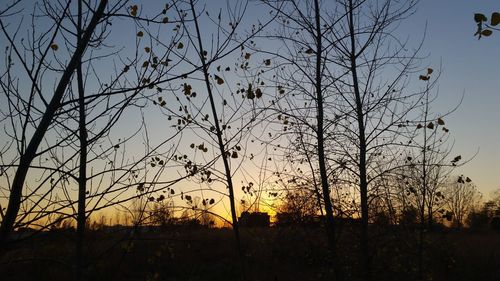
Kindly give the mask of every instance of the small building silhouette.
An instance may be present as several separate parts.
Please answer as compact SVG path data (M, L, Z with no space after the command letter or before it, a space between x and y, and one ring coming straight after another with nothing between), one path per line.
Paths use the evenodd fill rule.
M270 216L265 212L253 212L251 213L247 211L241 213L241 215L239 219L240 226L247 227L269 227L270 225Z

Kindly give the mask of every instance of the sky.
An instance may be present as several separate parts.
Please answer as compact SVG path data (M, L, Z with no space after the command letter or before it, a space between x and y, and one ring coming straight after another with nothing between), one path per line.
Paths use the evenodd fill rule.
M492 12L500 10L500 1L439 0L421 0L417 5L415 14L406 20L401 22L401 26L397 29L399 38L408 39L416 45L423 39L422 55L428 57L421 63L441 72L437 85L438 99L431 109L439 115L447 113L458 105L459 106L446 120L451 136L450 142L454 142L453 155L460 155L469 162L455 171L456 174L463 174L471 178L486 198L493 191L500 188L500 147L500 125L500 72L498 68L500 64L500 30L489 37L484 37L480 40L473 36L476 30L473 13L482 12L489 18ZM261 5L255 5L255 1L250 1L246 19L262 16L265 12Z
M500 53L498 47L500 43L500 30L489 37L484 37L480 40L473 36L476 26L472 16L478 11L489 17L493 11L500 11L500 6L497 1L435 0L421 0L417 6L415 14L401 23L396 35L416 44L423 38L424 42L421 54L427 57L421 63L441 72L436 90L439 90L439 98L431 107L436 114L445 114L460 103L459 107L446 119L446 126L450 129L454 155L462 155L463 159L471 159L468 163L456 170L455 174L463 174L471 178L486 198L496 189L500 189L500 166L497 161L500 157L500 150L497 146L500 142L500 90L500 73L497 68L500 63ZM113 35L134 43L136 30L131 31L129 26L114 23L113 28ZM246 17L250 22L255 18L265 15L262 6L255 5L255 1L250 1ZM122 127L115 130L117 139L120 134L127 135L131 125L139 115L126 115ZM161 136L165 129L165 124L159 121L148 124L152 136ZM149 8L149 1L133 1L145 9ZM226 3L221 0L211 1L210 3ZM227 214L228 205L222 205ZM238 190L241 186L238 181ZM115 42L121 42L117 38Z
M500 43L500 32L495 32L489 37L484 37L480 40L473 36L476 30L476 26L473 17L474 13L479 12L484 14L489 18L492 12L500 10L500 1L453 1L449 0L441 1L423 0L418 4L416 14L407 22L402 24L401 35L406 29L411 36L419 37L427 26L423 53L429 53L429 65L436 69L442 68L442 72L438 82L439 92L439 99L433 109L438 112L446 112L460 102L463 95L463 100L458 109L447 118L447 125L451 131L451 135L455 142L454 149L456 155L460 154L466 159L472 158L470 162L459 168L456 172L469 176L475 183L483 194L487 196L494 190L500 188L500 150L498 146L500 142L500 73L497 68L500 63L500 55L498 47Z
M441 72L437 85L438 99L432 106L432 110L438 115L447 113L458 105L460 106L446 118L446 125L450 130L453 149L452 155L460 155L469 162L455 170L454 174L463 174L471 178L486 200L493 191L500 188L500 166L497 161L500 157L500 126L496 125L500 122L500 72L497 67L500 63L500 53L498 47L500 43L500 30L489 37L484 37L480 40L473 36L476 30L473 14L479 11L489 17L493 11L500 11L500 4L495 1L439 0L421 0L416 8L415 14L400 24L396 36L414 43L415 47L423 38L424 42L421 53L425 58L421 63ZM251 1L245 18L252 22L253 17L258 18L268 12L261 6Z

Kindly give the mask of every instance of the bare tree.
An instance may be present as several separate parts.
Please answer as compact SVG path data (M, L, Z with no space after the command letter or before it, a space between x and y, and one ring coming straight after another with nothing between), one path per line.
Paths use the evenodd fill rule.
M20 141L19 153L21 154L19 161L10 191L9 202L0 229L0 242L3 246L13 228L20 206L24 183L30 166L32 162L37 155L37 151L42 141L44 136L52 122L57 110L59 109L62 100L72 76L90 42L95 29L102 19L107 4L106 0L100 2L83 34L79 45L77 45L71 56L71 60L67 64L55 90L50 102L46 103L46 109L26 147L24 147L25 139L27 139L26 131L23 130ZM4 20L0 18L0 25L4 35L10 43L14 53L23 62L22 50L16 47L13 36L8 33ZM62 20L69 8L69 2L63 10L63 15L56 22L52 38L52 41L60 29ZM42 61L51 49L53 50L58 48L56 44L51 42L42 49ZM40 67L31 70L27 68L28 73L37 75ZM28 113L25 117L29 120L29 112L32 108L31 102L26 107ZM30 75L33 83L33 88L36 89L37 78ZM37 91L33 91L32 98Z
M289 166L277 174L278 179L286 185L288 181L293 185L295 181L307 182L318 204L318 209L325 213L325 223L330 252L335 256L336 249L336 227L334 221L334 207L331 200L332 184L335 173L331 170L332 166L331 160L326 154L326 148L332 143L326 137L336 128L331 105L337 99L330 86L336 78L328 72L330 61L327 59L333 48L334 42L329 42L326 38L332 31L331 27L335 24L336 18L330 18L321 1L263 1L277 16L275 33L266 34L266 38L279 44L278 51L262 47L256 49L263 54L274 58L264 60L267 68L274 71L273 76L268 78L276 90L277 94L274 103L275 116L277 120L275 126L282 132L275 134L290 143L290 147L284 145L282 162ZM334 256L333 263L338 262Z
M416 111L421 105L425 92L420 90L408 91L409 83L413 80L418 61L419 46L412 49L407 42L397 39L394 33L398 23L408 18L413 12L417 1L385 1L374 3L367 1L352 1L340 1L339 8L346 15L339 18L339 23L333 27L336 43L336 51L331 60L336 61L338 68L347 71L348 75L339 79L334 85L342 101L336 106L340 116L345 117L340 119L341 133L336 147L342 149L336 153L347 155L345 181L359 187L360 213L362 229L360 237L365 281L371 279L371 249L368 230L370 202L380 194L378 182L398 165L397 159L408 143L405 128L415 116Z
M144 28L144 24L163 26L170 22L157 18L166 13L168 6L154 16L144 15L137 5L126 6L127 1L118 1L109 6L106 0L94 4L79 0L74 6L70 1L57 3L41 1L34 6L33 13L44 14L39 19L33 15L31 25L26 26L22 19L13 30L14 21L6 25L4 20L25 11L21 10L1 18L2 33L8 43L5 72L2 73L0 85L8 103L2 107L2 120L6 132L10 139L6 140L2 156L2 170L5 174L7 187L1 190L8 199L8 209L2 217L1 244L5 245L13 228L37 223L41 231L51 225L50 217L54 214L75 218L77 229L75 279L84 278L84 264L83 255L85 224L93 212L166 189L186 176L174 177L167 180L159 180L169 160L173 159L175 147L169 144L179 137L179 132L174 132L158 144L152 145L148 135L143 109L151 99L158 94L151 89L159 89L158 85L183 77L194 70L189 68L177 71L178 63L169 64L174 42L183 35L178 31L172 32L171 38L161 39L163 46L139 48L145 37L158 42L160 38ZM103 43L114 33L109 30L112 20L117 18L127 19L138 31L129 35L135 42L130 49L115 49ZM119 124L125 112L135 111L139 117L137 129L118 139L109 136ZM140 133L144 134L145 153L131 161L132 153L126 153L124 146L139 139ZM44 88L53 76L58 84L53 94ZM52 27L40 33L37 28L39 21ZM30 31L25 41L18 31L26 27ZM77 200L73 198L72 185L76 182L78 186ZM19 85L19 80L24 78L31 82L29 86ZM20 0L7 8L14 9L18 5L25 9ZM28 175L40 179L25 181ZM97 61L105 59L109 65L103 65ZM69 55L69 63L64 60L66 51ZM108 71L109 76L104 77L101 70ZM157 171L148 171L148 167L155 167ZM52 100L47 103L47 94ZM129 191L138 189L136 194Z
M182 190L181 199L185 201L189 209L196 212L196 216L208 223L214 215L213 209L215 204L229 200L230 220L226 219L222 213L218 217L231 223L235 237L235 247L240 257L242 278L246 279L243 251L237 214L237 197L235 193L235 177L243 178L241 182L247 181L248 187L253 186L252 177L246 174L244 160L250 159L247 143L259 115L263 110L254 107L255 102L239 94L246 91L250 92L255 83L246 79L241 83L234 83L230 80L238 79L235 61L248 66L250 55L245 54L242 50L252 37L266 26L266 22L256 24L245 34L242 25L248 1L235 1L227 5L225 12L217 6L209 5L204 6L202 2L188 0L175 2L172 6L181 22L176 28L183 31L183 37L175 43L175 51L185 64L195 67L197 71L189 74L180 85L172 83L166 89L175 99L165 99L159 100L166 118L174 122L173 127L179 129L184 127L184 134L192 143L184 143L176 149L180 156L175 159L182 164L189 180L201 187ZM249 86L244 90L240 89L246 81ZM241 71L246 71L245 67L240 67Z
M447 183L447 185L444 189L444 194L447 210L451 211L453 224L457 228L463 228L466 219L473 211L475 206L477 206L481 199L481 195L469 177L467 177L462 175L457 177L452 177Z
M445 211L446 199L445 188L452 172L458 166L463 165L468 161L464 161L460 155L451 158L453 145L450 141L449 129L445 125L445 118L451 114L457 107L441 115L432 112L432 104L437 98L437 94L432 89L438 79L432 76L434 69L428 68L425 74L418 77L424 84L423 91L424 95L420 102L420 111L419 116L406 123L403 128L407 130L406 135L408 139L405 151L399 157L400 166L392 170L399 181L397 193L403 210L417 209L419 226L418 231L418 276L419 280L425 279L424 263L426 239L426 229L432 229L437 214L451 221L450 213Z

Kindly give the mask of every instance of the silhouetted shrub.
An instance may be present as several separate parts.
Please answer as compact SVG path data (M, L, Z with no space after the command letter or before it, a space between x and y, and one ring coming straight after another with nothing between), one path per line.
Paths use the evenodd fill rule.
M251 213L246 211L241 213L241 215L239 219L240 225L246 227L269 227L270 223L270 217L267 213L263 212L255 212Z
M391 224L391 220L389 216L386 212L380 211L375 214L373 218L373 223L377 225L387 225Z
M276 220L275 222L276 226L288 226L296 224L298 224L300 220L299 219L300 216L297 214L289 212L281 212L276 214Z
M500 233L500 217L493 217L491 221L491 228L496 231L499 231Z
M478 212L474 212L470 213L468 217L467 222L470 228L474 230L485 229L487 228L489 219L488 214L485 212L482 211Z
M407 207L401 212L401 216L399 222L400 225L411 226L416 224L417 222L418 211L417 210L415 207L409 206L411 207Z
M303 215L299 213L285 212L281 212L275 215L275 219L276 217L275 225L280 227L296 225L304 226L309 227L321 227L324 217L316 215Z

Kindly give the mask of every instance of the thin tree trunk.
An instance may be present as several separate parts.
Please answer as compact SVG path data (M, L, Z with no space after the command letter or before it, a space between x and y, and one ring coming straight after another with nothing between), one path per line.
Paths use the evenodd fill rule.
M433 216L432 217L433 211L432 200L430 200L427 209L427 228L430 230L434 229L433 228L434 223Z
M333 246L334 230L333 209L330 198L330 190L325 160L324 141L324 110L322 86L321 80L322 52L322 39L320 21L319 1L315 0L316 35L316 40L317 50L316 54L315 87L317 103L317 108L318 112L317 117L317 125L318 153L319 163L320 177L324 200L327 225L329 233L329 239L333 243L329 246Z
M367 165L367 144L365 132L365 128L363 106L361 94L359 87L358 74L357 75L356 38L354 27L353 10L354 9L352 1L349 1L349 30L351 42L350 58L351 68L351 73L353 81L353 86L356 104L356 116L358 124L359 156L358 171L359 169L359 181L361 205L361 250L363 263L364 276L364 280L368 281L372 280L371 265L371 255L369 246L368 227L368 214L368 196Z
M207 62L203 53L204 50L202 40L202 36L199 25L193 2L193 0L190 0L191 9L196 30L196 34L198 41L198 45L200 53L200 58L202 62L202 68L206 87L209 98L216 131L218 147L222 157L229 194L230 205L232 220L232 226L236 241L236 247L238 251L240 260L241 270L243 280L246 280L244 257L243 249L242 248L236 209L235 204L234 188L228 158L222 136L222 132L221 130L216 107L210 82Z
M322 42L323 36L321 30L321 17L320 13L319 0L314 0L315 18L315 35L316 43L315 86L317 110L317 135L318 147L317 147L319 170L326 217L326 227L330 252L333 260L332 262L336 274L338 278L342 278L337 256L335 233L335 224L332 203L330 197L330 189L325 157L324 142L324 100L322 88L322 67L323 63L322 54Z
M84 280L84 265L85 261L83 248L85 235L86 213L86 193L87 175L86 171L87 167L87 148L88 144L86 126L85 92L83 81L82 66L81 57L77 67L77 78L79 101L79 133L80 149L79 174L78 183L79 187L78 198L77 223L76 255L75 268L75 281L79 281ZM77 46L81 45L82 21L82 1L79 0L78 4L77 41Z
M42 140L54 117L55 113L59 108L62 98L71 79L81 59L95 29L102 17L105 8L109 0L101 0L99 5L90 22L82 38L81 43L76 49L59 82L52 98L24 153L20 156L19 164L15 174L10 193L9 200L6 212L0 228L0 251L4 249L5 244L9 238L10 233L13 229L20 207L23 189L26 177L31 164L36 155L37 150Z
M304 142L304 140L302 132L300 132L300 139L301 145L304 149L308 165L309 165L311 171L313 171L312 176L311 174L314 187L314 192L316 196L317 202L321 217L325 216L324 215L323 205L321 200L322 196L321 193L314 171L312 160L307 150L307 148Z
M424 250L425 228L426 221L425 218L425 212L427 195L428 185L427 155L427 121L429 101L428 98L428 89L426 89L425 111L424 116L424 124L423 128L424 130L423 150L422 169L422 202L420 212L419 242L418 249L418 280L423 281L423 260Z

